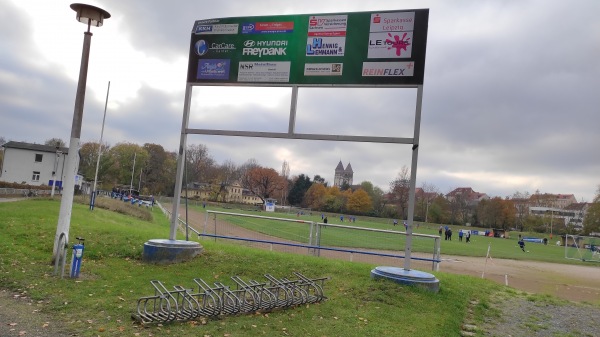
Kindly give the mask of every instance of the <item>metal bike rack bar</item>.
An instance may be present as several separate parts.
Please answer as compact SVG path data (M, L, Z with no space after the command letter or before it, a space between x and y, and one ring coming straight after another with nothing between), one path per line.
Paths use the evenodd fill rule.
M268 274L264 275L268 282L261 283L254 280L245 281L238 276L230 277L236 286L234 290L221 282L216 282L211 286L199 277L193 280L198 287L197 293L193 288L187 288L178 285L169 290L158 280L149 281L155 290L154 296L142 297L138 299L136 313L132 314L132 318L143 324L158 323L182 322L196 319L200 317L215 317L223 315L232 315L262 311L269 311L322 301L326 299L323 291L324 281L330 279L327 277L312 279L306 277L300 273L293 273L299 279L293 280L285 278L278 279Z

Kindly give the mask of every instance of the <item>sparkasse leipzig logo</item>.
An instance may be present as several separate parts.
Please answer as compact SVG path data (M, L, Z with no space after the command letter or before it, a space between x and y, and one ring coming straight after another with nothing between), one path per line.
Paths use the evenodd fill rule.
M205 40L200 40L196 42L195 47L195 51L198 56L202 56L206 54L207 53L209 49L207 44Z

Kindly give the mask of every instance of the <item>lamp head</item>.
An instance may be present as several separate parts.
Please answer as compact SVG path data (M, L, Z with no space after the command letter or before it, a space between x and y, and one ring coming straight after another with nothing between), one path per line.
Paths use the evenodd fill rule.
M76 12L76 19L80 22L85 24L89 26L101 27L103 24L103 20L111 17L111 15L106 11L100 8L85 4L75 3L70 5L70 8Z

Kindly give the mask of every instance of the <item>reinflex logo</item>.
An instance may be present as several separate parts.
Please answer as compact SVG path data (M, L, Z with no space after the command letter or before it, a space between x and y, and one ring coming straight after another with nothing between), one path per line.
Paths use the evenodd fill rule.
M205 40L198 40L195 45L195 51L198 56L203 56L207 53L209 49L207 44Z

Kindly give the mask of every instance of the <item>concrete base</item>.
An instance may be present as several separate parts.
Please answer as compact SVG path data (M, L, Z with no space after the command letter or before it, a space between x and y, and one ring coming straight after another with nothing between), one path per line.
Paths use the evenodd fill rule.
M202 253L203 248L199 243L190 241L159 239L152 239L145 243L143 253L142 260L145 262L159 264L170 264L184 262L192 259Z
M420 286L436 293L439 291L439 280L433 275L428 273L415 270L406 270L403 268L380 266L371 271L371 277L375 279L383 278L391 280L397 283L408 285Z

